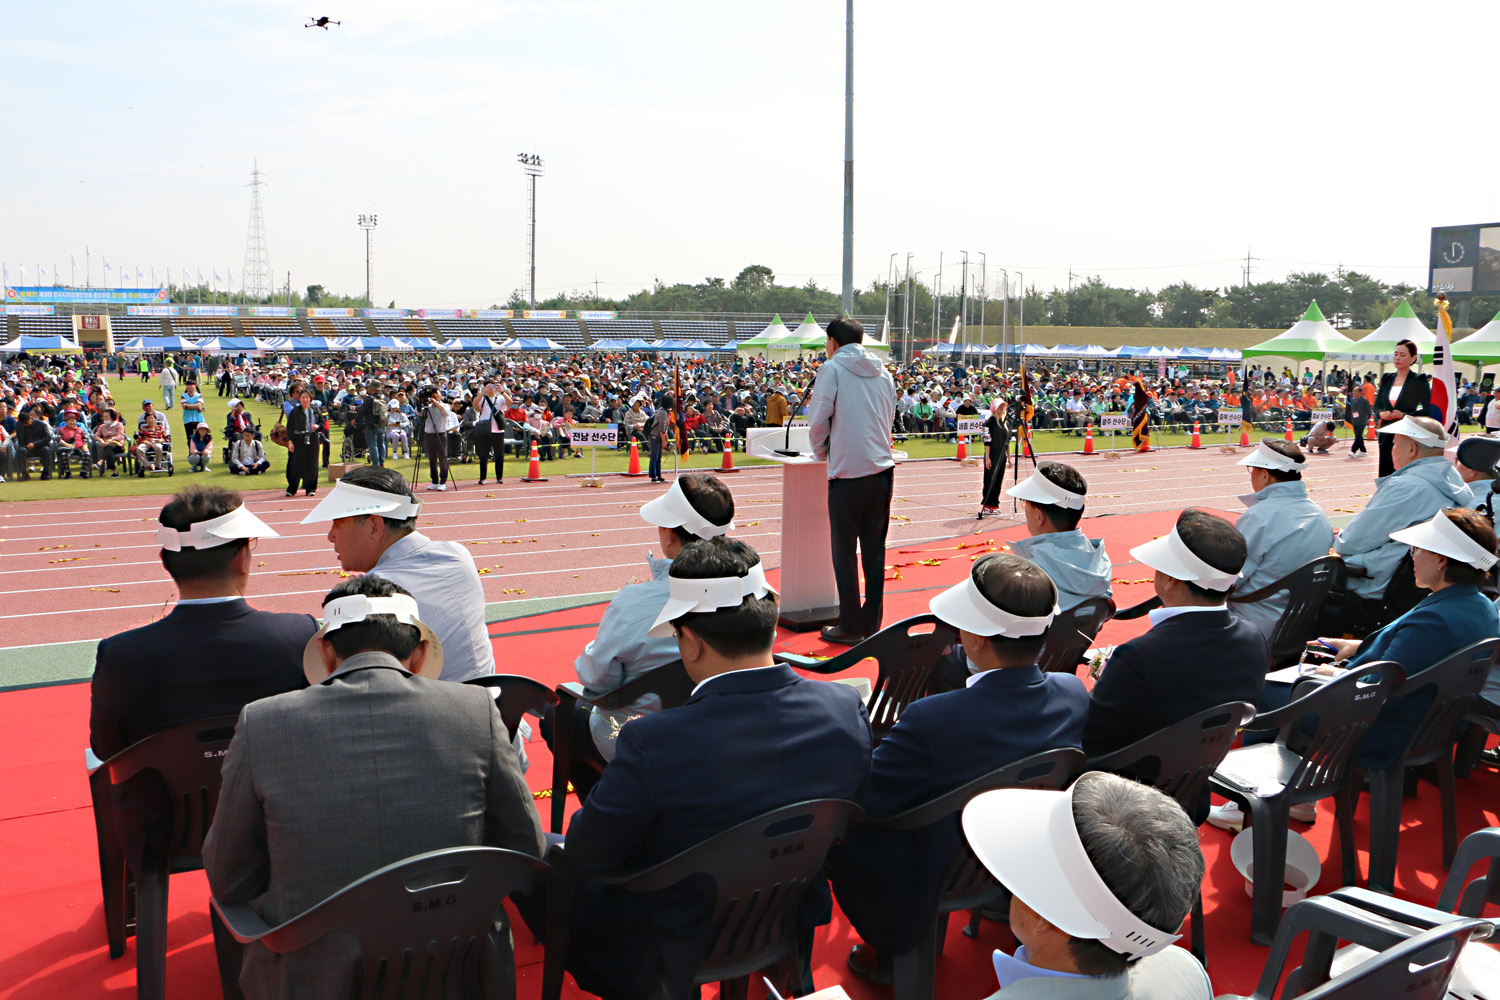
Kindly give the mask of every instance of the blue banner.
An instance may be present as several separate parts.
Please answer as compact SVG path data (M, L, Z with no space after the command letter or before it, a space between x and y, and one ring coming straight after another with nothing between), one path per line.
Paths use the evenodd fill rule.
M5 303L164 303L170 301L166 289L152 288L70 288L58 286L7 286L4 291Z

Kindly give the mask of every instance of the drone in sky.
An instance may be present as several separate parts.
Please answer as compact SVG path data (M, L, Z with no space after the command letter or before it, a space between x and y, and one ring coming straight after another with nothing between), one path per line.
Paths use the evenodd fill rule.
M310 23L305 24L304 28L320 27L327 31L330 24L337 25L341 25L341 21L331 20L328 16L311 17Z

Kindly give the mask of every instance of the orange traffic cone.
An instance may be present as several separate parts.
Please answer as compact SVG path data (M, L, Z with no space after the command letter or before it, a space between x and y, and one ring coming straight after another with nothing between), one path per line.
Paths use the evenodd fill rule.
M1024 453L1026 458L1034 458L1029 434L1025 434L1023 439L1024 441Z
M1293 431L1293 424L1291 420L1287 420L1285 427L1285 440L1290 442L1294 440Z
M717 471L721 473L735 473L741 470L734 468L732 454L731 439L729 435L725 435L721 468Z
M1200 436L1200 421L1194 420L1190 445L1190 449L1203 449Z
M1251 443L1250 441L1248 428L1242 421L1241 432L1239 447L1249 447Z
M1378 436L1375 419L1371 419L1368 424L1368 428L1367 439L1372 442L1378 441Z
M1091 455L1096 454L1094 444L1091 421L1087 423L1083 450L1082 455Z
M544 482L548 479L542 476L540 471L539 456L537 443L533 440L529 458L529 468L528 475L522 478L522 482Z
M640 460L637 441L632 438L630 445L628 469L623 475L630 477L640 477L646 475L641 470Z
M961 433L957 437L957 443L956 460L962 462L967 459L968 455L965 435Z

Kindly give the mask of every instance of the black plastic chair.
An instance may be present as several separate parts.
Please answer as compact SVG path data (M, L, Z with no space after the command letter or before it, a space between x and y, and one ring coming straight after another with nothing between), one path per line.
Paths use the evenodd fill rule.
M1464 916L1477 917L1482 915L1486 905L1500 905L1500 827L1491 827L1474 832L1467 837L1458 848L1436 908ZM1468 872L1480 861L1489 861L1485 874L1466 884Z
M1211 776L1229 752L1239 731L1255 716L1255 706L1245 702L1232 702L1213 707L1165 728L1119 750L1088 761L1086 770L1112 772L1149 784L1178 802L1190 818L1200 825L1205 818L1206 790ZM1197 960L1207 963L1201 890L1196 897L1192 912L1191 949Z
M1369 1000L1399 996L1405 1000L1443 1000L1461 952L1469 940L1485 940L1495 931L1493 922L1459 917L1355 888L1343 888L1331 894L1297 901L1286 913L1255 991L1248 997L1223 993L1217 1000L1273 1000L1296 938L1308 935L1300 965L1287 974L1280 996L1317 1000ZM1337 976L1331 971L1339 941L1349 941L1377 953Z
M1344 583L1346 567L1342 559L1334 556L1324 556L1306 563L1279 580L1257 590L1243 594L1232 593L1228 601L1231 611L1237 605L1257 603L1285 594L1287 603L1273 630L1268 645L1273 669L1297 663L1306 643L1318 634L1317 621L1330 592Z
M550 826L553 833L562 833L569 780L577 767L588 767L601 774L604 766L592 758L573 753L578 740L591 739L587 728L580 734L575 723L575 706L580 704L607 709L626 709L644 696L654 694L660 699L662 710L678 707L686 701L695 686L679 659L648 671L612 691L596 696L589 695L583 686L575 682L566 682L556 687L557 707L554 718L553 741L553 769ZM581 803L586 797L587 791L579 784L577 791Z
M1039 659L1040 669L1045 672L1075 673L1085 653L1104 624L1115 614L1114 602L1108 598L1096 598L1084 601L1057 616L1048 630L1045 644Z
M1386 661L1361 665L1321 685L1303 684L1301 690L1312 689L1281 708L1257 717L1245 727L1256 730L1279 729L1276 741L1231 750L1209 781L1212 790L1241 805L1249 825L1255 830L1251 940L1258 944L1270 944L1276 932L1285 872L1286 839L1291 805L1336 797L1344 885L1355 882L1357 862L1353 836L1353 797L1350 785L1352 758L1400 674L1400 667ZM1279 787L1273 795L1262 792L1269 787Z
M971 911L971 927L978 923L980 909L996 902L1006 891L982 865L965 840L945 869L938 903L915 949L894 955L894 1000L930 1000L934 995L935 965L948 924L948 915L957 911ZM976 796L987 791L1003 788L1024 788L1062 790L1084 771L1084 755L1078 748L1061 748L1033 755L991 772L931 800L884 819L870 820L876 825L895 830L912 830L951 820Z
M1129 608L1116 610L1113 616L1114 620L1133 620L1146 616L1150 611L1164 606L1160 596L1154 596Z
M238 716L218 716L178 726L141 740L100 764L90 777L101 868L101 886L110 958L123 956L127 937L136 934L137 996L143 998L161 998L165 991L167 893L170 874L202 869L201 845L211 825L220 792L220 769ZM149 841L140 829L126 830L127 824L139 824L139 817L115 810L112 789L147 771L160 775L174 808L170 839L164 846ZM135 859L127 858L123 841L142 844L143 855ZM132 867L138 874L138 883L129 882ZM130 924L130 913L136 914L133 930Z
M1403 801L1403 783L1406 769L1431 763L1436 768L1441 799L1443 847L1442 862L1445 869L1452 864L1457 846L1456 797L1454 783L1454 757L1458 726L1481 690L1500 647L1500 639L1489 639L1467 646L1408 679L1390 693L1387 700L1431 689L1434 701L1413 731L1401 757L1390 767L1369 770L1370 806L1370 863L1368 887L1393 895ZM1353 784L1353 800L1357 804L1359 784Z
M552 689L538 681L521 675L493 674L471 678L463 683L499 690L499 710L508 734L514 739L523 716L529 714L541 719L546 705L556 705L559 699Z
M1430 591L1417 585L1412 554L1408 549L1398 564L1382 596L1379 621L1374 624L1376 628L1382 627L1404 614L1429 595Z
M428 852L384 867L352 883L311 908L273 928L248 904L224 904L212 898L211 906L222 927L241 945L259 942L277 954L294 953L333 933L353 939L359 950L358 980L350 986L362 1000L390 997L406 1000L456 1000L479 995L481 958L505 898L514 892L533 893L551 868L530 855L489 847L466 847ZM238 995L238 965L225 965L221 949L220 978L225 997Z
M945 652L958 642L957 630L927 613L901 621L883 629L835 657L824 660L783 652L774 654L776 661L817 674L836 674L850 669L867 659L875 659L879 668L866 707L877 742L895 725L906 705L930 693L939 676ZM932 625L931 631L914 631Z
M672 982L659 963L652 995L660 1000L687 1000L700 985L718 981L722 1000L747 1000L752 974L776 967L782 976L782 995L800 992L801 952L798 912L804 893L821 874L828 849L864 813L855 803L836 798L800 802L760 814L645 870L588 876L592 881L640 893L667 890L688 880L712 881L714 900L704 925L709 932L702 959L691 982ZM571 899L579 876L568 864L564 845L555 845L546 855L556 871L548 902L547 939L542 990L542 1000L556 1000L560 997L570 940Z

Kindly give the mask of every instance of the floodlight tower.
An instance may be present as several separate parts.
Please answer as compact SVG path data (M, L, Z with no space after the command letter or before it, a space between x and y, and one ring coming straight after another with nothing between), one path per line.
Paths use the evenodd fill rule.
M242 276L242 293L254 301L269 297L273 291L273 280L262 213L260 190L266 183L255 159L252 170L250 215Z
M536 300L536 200L537 180L543 173L543 161L539 155L522 153L517 156L518 162L522 165L523 171L530 179L528 237L529 303L531 308L535 310Z
M367 307L373 308L373 302L371 288L371 239L372 231L376 227L378 219L376 214L359 214L357 225L365 231L366 241L366 299Z
M841 305L844 313L852 315L853 305L853 174L854 170L853 139L853 66L854 51L853 28L854 0L846 0L846 84L845 107L845 141L842 274Z

